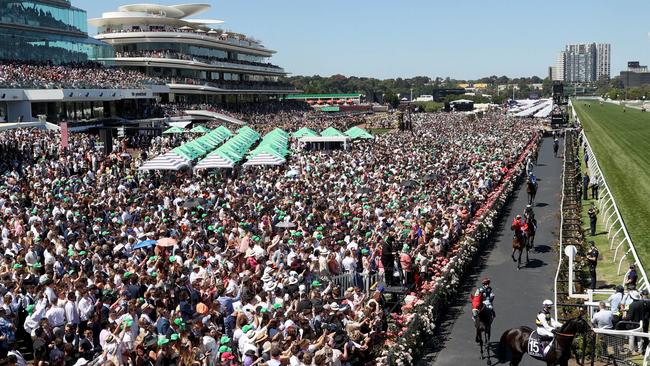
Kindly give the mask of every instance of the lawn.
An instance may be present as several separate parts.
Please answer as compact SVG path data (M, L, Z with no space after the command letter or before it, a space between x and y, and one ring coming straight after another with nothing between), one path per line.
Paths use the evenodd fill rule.
M644 268L648 268L650 260L650 191L650 113L630 108L624 111L623 107L611 104L576 100L573 104L598 160L608 185L612 192ZM606 235L597 235L597 244L606 242ZM600 251L605 257L609 254L603 251L599 244Z

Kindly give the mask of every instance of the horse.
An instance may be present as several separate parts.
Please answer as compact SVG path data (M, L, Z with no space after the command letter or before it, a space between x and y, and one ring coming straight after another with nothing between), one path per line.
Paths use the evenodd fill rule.
M517 262L517 269L519 270L521 267L521 257L524 250L526 251L526 265L529 261L529 252L528 247L525 240L524 233L520 228L514 228L513 226L514 233L512 241L512 245L513 249L511 256L514 262ZM515 252L517 251L519 252L518 259L515 258Z
M479 308L478 313L474 321L476 330L476 343L479 343L481 355L481 359L484 359L484 344L485 346L485 350L487 353L487 357L489 361L490 359L489 343L491 335L491 325L494 319L494 314L492 309L488 308L485 304L481 303L481 307Z
M541 361L546 362L547 366L555 365L568 366L568 361L571 356L571 348L573 340L577 334L584 334L591 330L591 325L583 318L583 314L577 317L569 320L555 333L555 339L552 347ZM528 342L533 329L525 326L508 329L503 334L500 339L497 356L502 363L506 361L508 354L510 354L510 365L516 366L520 363L522 358L528 351Z
M527 250L534 248L534 241L537 225L536 219L532 218L531 218L527 220L527 223L525 233L525 238L526 246Z
M535 199L536 194L537 190L538 187L537 182L533 182L533 181L530 177L527 181L527 182L528 204L532 205Z

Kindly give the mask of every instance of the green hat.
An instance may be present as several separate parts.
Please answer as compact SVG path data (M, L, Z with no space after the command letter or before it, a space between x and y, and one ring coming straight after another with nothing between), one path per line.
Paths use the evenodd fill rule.
M252 329L254 327L251 325L247 325L249 324L242 326L242 332L245 333L246 333Z
M315 238L318 239L322 239L323 237L323 235L319 233L315 235Z
M126 271L123 275L124 278L129 278L133 273L129 271Z
M158 256L157 256L153 255L155 256L150 256L148 260L149 261L154 261L158 259Z
M171 341L175 341L179 339L179 334L177 333L173 333L170 337Z
M158 276L156 275L158 275L156 271L154 271L150 273L151 277L155 277L154 278Z
M26 309L27 313L31 315L34 311L35 305L33 304L31 304L26 307Z
M318 226L317 229L319 231L323 231L324 227L323 229L323 226Z
M230 342L231 340L232 339L227 336L222 336L220 340L220 344L226 344Z
M211 225L207 227L208 230L213 231L215 230L214 226L212 225Z
M87 252L83 250L77 253L80 255L86 255L87 253Z
M176 261L176 256L173 255L169 257L169 262L173 263L174 262Z
M33 266L33 268L39 269L43 267L42 266L40 262L36 262Z
M311 286L314 287L320 287L322 285L321 282L317 281L319 280L314 280L313 282L312 280Z
M372 234L373 233L369 231L367 232L366 232L365 236L368 237L370 237Z
M174 322L175 325L180 326L184 325L183 319L181 318L175 318L173 322Z
M219 349L219 353L231 352L233 350L229 347L221 345Z
M158 339L157 344L159 346L165 345L165 344L169 343L169 339L165 338L167 337L163 337Z
M343 216L349 216L350 214L350 212L345 212L344 211Z
M104 231L100 234L104 236L109 235L109 231Z
M18 263L14 264L13 267L14 269L18 269L23 267L24 266Z
M268 308L264 307L259 311L262 313L267 313L269 311Z
M293 245L291 244L295 244L295 241L291 239L289 241L288 239L288 244Z
M365 248L361 250L361 253L364 254L368 254L369 252L369 250Z
M252 239L257 242L261 240L262 239L258 236L253 236Z
M275 303L274 305L273 303L273 308L277 310L278 309L282 307L283 306L279 303Z

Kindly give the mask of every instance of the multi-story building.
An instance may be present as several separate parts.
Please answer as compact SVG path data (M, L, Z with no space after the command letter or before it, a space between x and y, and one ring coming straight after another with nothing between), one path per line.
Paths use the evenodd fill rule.
M569 82L580 83L589 83L594 82L603 77L609 78L611 66L610 67L611 49L610 44L583 43L585 44L571 44L567 45L564 53L564 80ZM561 55L556 62L560 63Z
M86 84L84 79L54 81L55 77L71 77L62 74L61 70L79 69L83 70L91 65L79 65L90 60L115 57L112 46L88 36L86 11L73 7L68 0L0 0L0 86L0 122L30 122L44 119L50 122L83 120L90 121L124 116L128 114L137 118L155 101L152 86L126 81L123 87L105 87L98 89L98 83ZM53 75L35 74L34 69L58 68ZM168 89L163 85L159 85L159 92Z
M557 81L564 81L565 79L565 69L566 57L566 53L567 52L563 51L558 54L555 64L553 67L552 72L552 80Z
M71 6L69 0L45 0L11 1L2 0L0 4L0 60L23 61L45 61L57 64L64 63L85 61L99 57L112 57L112 47L87 35L87 17L85 11Z
M611 45L609 44L600 43L596 45L597 60L596 61L596 76L597 80L603 78L608 79L610 78L611 68L610 57L611 59Z
M648 67L644 65L640 65L639 61L629 61L628 64L627 70L620 72L620 78L625 88L630 88L650 85L650 72L648 72Z
M125 68L138 70L152 76L166 78L171 93L160 96L164 101L229 103L233 102L262 100L297 92L292 86L278 82L279 78L287 74L284 69L271 63L270 59L276 52L263 46L259 41L245 35L211 27L224 22L216 19L194 19L187 18L209 10L210 4L188 4L168 6L153 4L122 5L116 12L103 13L101 18L91 19L89 23L98 27L96 39L107 42L115 48L115 57L99 58L99 61Z

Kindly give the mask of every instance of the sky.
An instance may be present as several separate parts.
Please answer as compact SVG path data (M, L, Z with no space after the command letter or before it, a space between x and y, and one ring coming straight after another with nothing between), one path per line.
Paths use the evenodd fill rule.
M210 11L194 16L198 18L215 18L224 20L223 28L251 36L262 41L265 47L278 51L270 61L294 75L334 75L377 77L381 79L420 76L472 79L493 75L515 77L536 75L544 78L559 52L568 43L612 43L612 78L625 68L628 60L639 60L643 64L650 64L649 20L650 0L546 0L542 2L530 0L464 0L460 1L420 0L329 0L325 1L293 0L202 0L212 5ZM148 2L169 5L188 2L192 0L72 0L73 5L86 10L89 18L100 17L102 12L115 11L119 5ZM88 33L95 34L92 26Z

